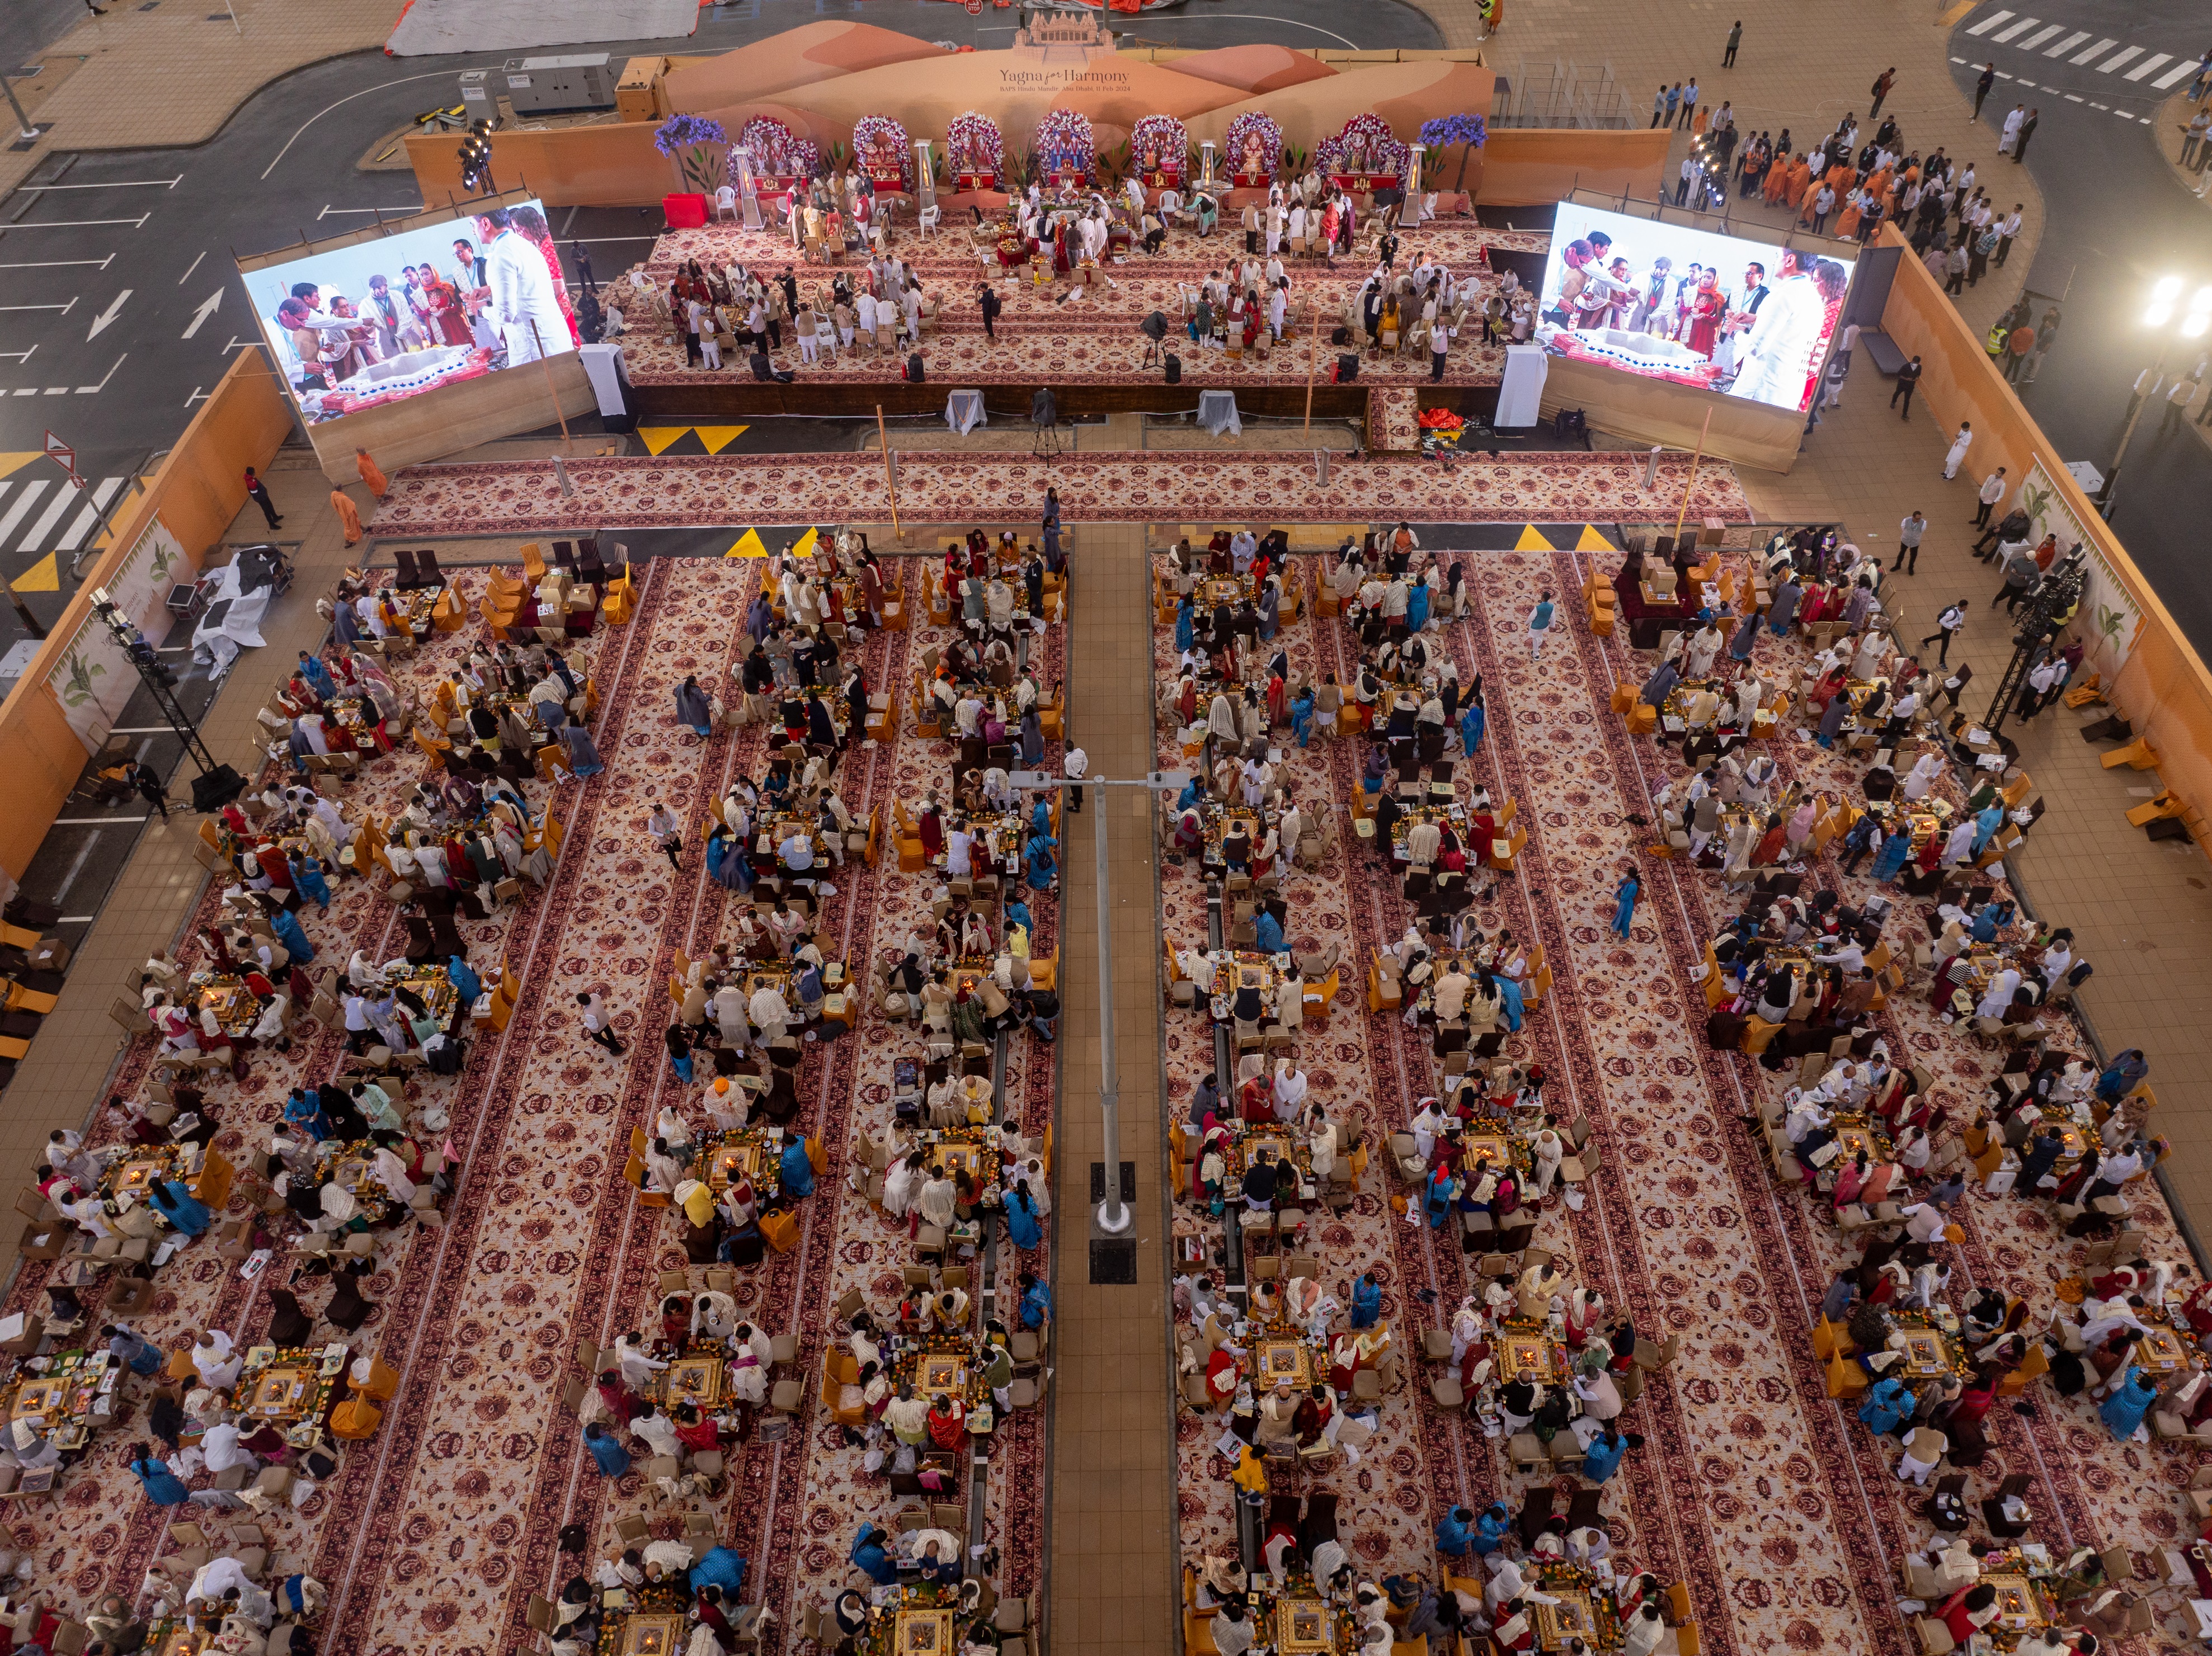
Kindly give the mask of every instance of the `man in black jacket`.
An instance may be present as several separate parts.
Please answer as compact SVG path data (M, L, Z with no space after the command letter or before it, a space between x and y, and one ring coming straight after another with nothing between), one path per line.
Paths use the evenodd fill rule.
M979 284L978 300L987 338L995 343L994 321L1002 310L1002 303L994 287L988 282Z

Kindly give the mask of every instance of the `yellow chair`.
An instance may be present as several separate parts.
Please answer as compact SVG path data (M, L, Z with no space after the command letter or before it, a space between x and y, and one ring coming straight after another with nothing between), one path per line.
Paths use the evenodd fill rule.
M1866 1389L1869 1383L1869 1376L1863 1367L1838 1354L1832 1356L1828 1362L1826 1376L1827 1393L1831 1398L1842 1398L1853 1396Z

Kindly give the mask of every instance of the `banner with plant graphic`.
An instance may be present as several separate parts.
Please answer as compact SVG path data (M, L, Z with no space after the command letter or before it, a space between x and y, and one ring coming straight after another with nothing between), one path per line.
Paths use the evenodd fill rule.
M2055 534L2061 554L2076 545L2083 547L2086 579L2081 605L2071 628L2084 646L2086 665L2110 684L2130 656L2142 624L2142 611L2126 586L2065 501L2039 460L2029 465L2017 504L2030 517L2032 538L2039 543L2046 534Z
M48 681L73 731L89 752L97 752L141 681L104 622L90 616L65 647ZM181 545L157 517L133 547L107 585L106 591L117 608L156 644L161 643L173 618L165 604L172 585L193 573Z

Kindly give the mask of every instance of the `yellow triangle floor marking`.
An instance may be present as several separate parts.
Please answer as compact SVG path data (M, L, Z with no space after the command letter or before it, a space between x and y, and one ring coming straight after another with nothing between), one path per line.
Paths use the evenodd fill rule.
M16 592L58 592L59 586L56 555L49 554L9 585Z
M694 428L709 454L717 454L750 428L744 425L729 426L702 426Z
M763 558L768 555L768 550L757 531L749 528L723 556L726 557Z
M1553 551L1557 549L1537 531L1533 524L1526 524L1513 549L1522 551Z
M6 478L31 461L43 458L43 452L0 452L0 478Z
M818 531L810 527L792 544L791 552L795 557L803 558L811 555L818 540Z
M636 433L645 443L652 455L657 456L693 428L690 427L672 428L668 427L639 427Z
M1575 550L1605 552L1615 549L1604 536L1591 525L1584 524L1576 546Z

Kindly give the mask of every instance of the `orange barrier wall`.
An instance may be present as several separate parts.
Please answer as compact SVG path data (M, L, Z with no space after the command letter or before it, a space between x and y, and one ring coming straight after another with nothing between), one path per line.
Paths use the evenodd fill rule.
M1669 134L1662 129L1583 130L1492 128L1486 144L1468 167L1467 186L1482 204L1512 205L1552 203L1564 199L1576 188L1616 196L1623 192L1648 200L1656 199L1662 184ZM1457 151L1447 154L1442 177L1431 183L1452 184L1457 177Z
M2135 648L2107 695L2158 753L2160 778L2188 805L2186 822L2198 841L2212 850L2206 815L2212 808L2212 673L2063 464L2063 458L2043 434L1988 355L1984 342L1962 318L1893 224L1882 225L1880 245L1905 248L1882 318L1883 329L1905 355L1922 357L1921 399L1945 432L1966 421L1975 434L1966 467L1978 479L2002 464L2011 479L2025 477L2030 462L2039 461L2063 500L2142 612L2142 623Z
M682 188L672 160L653 149L654 123L630 122L542 130L502 130L496 135L492 161L495 181L505 192L524 188L550 206L657 204L665 195ZM460 177L457 143L450 133L409 136L404 142L428 210L450 199L458 207L470 199Z
M0 813L0 867L19 879L85 767L88 753L68 723L47 680L69 646L91 618L89 592L107 580L158 516L182 546L191 567L173 572L175 579L190 579L205 551L219 544L246 500L242 474L246 465L265 466L294 429L292 409L258 348L242 351L162 463L146 491L127 502L114 517L116 533L51 629L47 641L0 707L0 774L7 778L9 810Z

